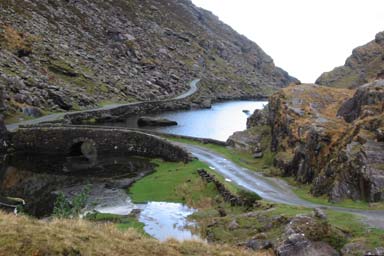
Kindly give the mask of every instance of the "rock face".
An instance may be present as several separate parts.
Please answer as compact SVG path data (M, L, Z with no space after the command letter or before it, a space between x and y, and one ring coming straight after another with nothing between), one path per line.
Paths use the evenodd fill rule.
M269 95L277 89L298 81L279 68L275 67L272 59L256 44L237 33L211 13L195 6L188 0L134 0L130 1L122 0L107 1L101 0L64 1L54 0L33 1L21 0L12 0L0 2L0 84L6 85L5 96L9 116L30 107L51 111L90 108L104 101L124 102L170 98L188 90L188 82L196 78L202 78L200 97L207 98L205 105L209 105L209 99L244 98ZM35 116L39 110L24 111L25 115Z
M267 109L257 110L247 119L247 130L233 133L233 135L228 138L227 143L230 146L239 150L251 152L255 158L263 158L263 151L269 147L269 141L268 141L270 130L268 126L268 122Z
M384 31L377 34L375 40L353 50L352 56L347 59L345 65L336 68L332 71L324 73L318 78L316 82L317 84L335 87L350 88L355 88L366 83L379 79L384 79Z
M0 87L0 153L4 153L6 151L7 147L7 139L8 133L4 123L4 117L3 113L5 110L5 108L3 102L3 89L4 88Z
M342 105L337 114L339 116L343 117L346 121L350 123L359 118L363 117L374 116L379 114L383 112L384 102L384 80L379 80L372 83L361 86L356 92L356 94Z
M351 90L330 88L313 85L307 85L291 86L272 96L269 107L269 121L272 127L272 149L277 153L275 164L284 170L285 175L295 177L297 181L312 184L312 193L319 196L326 194L331 200L336 201L347 198L355 200L366 200L372 202L384 200L384 144L383 135L384 125L383 98L384 84L382 80L361 87L355 92Z
M321 237L327 235L332 232L330 226L326 222L322 222L308 216L295 216L285 228L285 238L281 244L276 248L277 255L282 256L304 256L308 255L319 256L336 256L340 255L337 251L328 244L321 241Z

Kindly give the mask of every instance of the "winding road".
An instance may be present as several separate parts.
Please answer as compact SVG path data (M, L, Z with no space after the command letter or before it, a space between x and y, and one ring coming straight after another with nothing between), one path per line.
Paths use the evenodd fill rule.
M87 110L58 113L53 114L34 119L30 120L27 120L20 122L12 124L6 125L6 128L11 132L16 130L19 126L24 125L32 125L41 123L46 122L50 122L58 120L63 118L65 115L70 114L90 112L97 111L108 110L119 107L132 105L134 104L143 103L141 102L131 102L133 103L121 104L110 104L99 108ZM162 101L176 100L180 100L188 97L192 95L198 91L198 86L197 86L200 81L200 79L196 79L192 81L191 81L189 85L190 86L189 90L173 98L167 99Z
M224 157L208 149L193 145L181 143L176 143L178 144L190 152L201 161L206 163L214 170L232 182L238 185L256 193L266 200L273 202L297 206L300 206L312 208L320 208L333 210L341 212L352 213L362 217L362 221L370 226L384 229L384 210L363 210L316 204L302 199L296 196L292 190L291 186L284 181L277 178L267 177L260 173L255 172L237 165Z
M384 229L384 210L363 210L333 206L329 206L317 204L304 200L296 196L292 190L291 186L281 179L263 176L264 175L239 166L217 153L205 148L193 145L181 143L176 143L185 148L200 160L208 164L211 168L236 184L258 194L264 199L273 202L304 207L329 209L341 212L352 213L362 217L363 222L371 226ZM87 112L91 111L108 110L118 107L141 103L139 102L125 104L111 104L100 108L89 110L60 113L45 116L37 119L29 120L14 124L11 124L6 126L9 131L14 131L21 125L29 125L38 124L43 122L54 121L64 117L66 114ZM168 100L178 100L186 98L195 93L198 89L197 85L201 79L195 79L190 84L190 89L184 93Z

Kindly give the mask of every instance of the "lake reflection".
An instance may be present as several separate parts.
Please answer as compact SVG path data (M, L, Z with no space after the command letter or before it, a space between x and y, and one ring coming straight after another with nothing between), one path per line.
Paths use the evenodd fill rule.
M245 130L247 118L257 109L261 109L269 102L265 101L233 101L231 102L217 103L213 105L211 109L202 109L170 112L154 115L145 115L148 116L165 118L179 122L177 126L161 127L142 127L145 129L149 129L162 132L197 137L208 138L225 141L235 132ZM137 123L138 117L133 117L128 119L126 123L109 124L107 125L123 126L131 128L138 128ZM248 113L244 113L243 110L248 110Z

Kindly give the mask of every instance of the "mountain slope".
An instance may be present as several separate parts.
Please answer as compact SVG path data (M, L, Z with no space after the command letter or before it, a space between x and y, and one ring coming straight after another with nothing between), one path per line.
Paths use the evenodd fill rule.
M223 23L211 13L196 7L188 0L108 0L68 0L64 1L54 0L31 1L23 0L5 0L0 2L0 83L6 86L6 103L9 108L8 115L22 112L30 116L39 116L44 111L56 111L85 108L108 102L122 102L165 98L176 95L188 89L188 82L194 78L203 78L203 86L201 96L208 96L212 98L234 98L266 95L297 80L275 66L272 59L258 46Z
M384 31L377 34L374 40L363 46L361 46L353 50L352 56L347 59L344 66L338 67L331 71L323 73L317 80L316 83L321 85L346 88L355 88L366 83L371 82L375 80L384 78Z

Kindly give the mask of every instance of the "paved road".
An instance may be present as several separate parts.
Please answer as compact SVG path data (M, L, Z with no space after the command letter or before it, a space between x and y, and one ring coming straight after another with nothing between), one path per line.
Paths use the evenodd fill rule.
M361 210L315 204L299 198L293 192L291 186L281 179L276 178L266 177L261 174L239 166L220 155L205 148L188 144L178 143L181 146L185 148L200 160L208 164L213 169L232 182L258 194L264 199L269 201L291 205L308 207L313 208L321 208L329 209L341 212L353 213L362 217L362 221L370 226L384 229L384 210Z
M140 103L141 102L133 102L135 103L121 104L111 104L98 108L87 110L81 111L77 111L58 113L53 114L34 119L30 120L28 120L17 123L6 125L7 129L10 131L15 131L19 126L24 125L31 125L38 124L44 122L56 121L64 117L65 115L70 114L77 113L81 113L93 111L108 110L119 107L124 106ZM192 95L197 92L198 88L197 84L200 82L200 79L196 79L189 83L190 89L180 95L173 98L169 99L168 100L178 100L186 98Z

